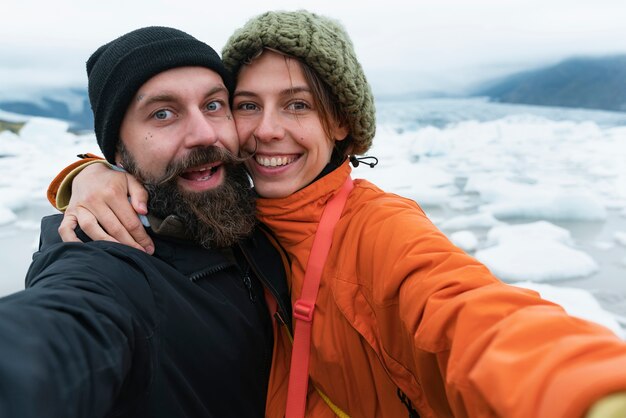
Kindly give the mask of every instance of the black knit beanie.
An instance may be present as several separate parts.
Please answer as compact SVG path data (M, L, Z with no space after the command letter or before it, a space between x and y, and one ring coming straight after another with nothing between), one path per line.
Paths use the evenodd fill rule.
M218 73L232 96L234 85L229 72L225 69L219 56L210 46L179 30L165 27L146 27L128 33L102 46L93 53L87 62L88 88L90 102L94 117L95 134L99 145L105 157L109 162L114 163L115 156L121 123L132 99L140 87L151 78L161 72L178 67L191 66L205 67Z

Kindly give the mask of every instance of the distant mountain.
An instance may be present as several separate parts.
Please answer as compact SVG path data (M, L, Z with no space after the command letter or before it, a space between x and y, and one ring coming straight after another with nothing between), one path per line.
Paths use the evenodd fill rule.
M487 96L496 101L523 104L600 109L614 111L626 111L626 55L599 58L572 58L549 67L515 74L500 80L484 84L473 92L476 96Z
M76 131L93 130L93 118L86 89L76 88L56 88L54 89L45 89L28 91L12 92L4 92L0 91L0 110L25 115L47 117L59 119L70 122L71 129Z

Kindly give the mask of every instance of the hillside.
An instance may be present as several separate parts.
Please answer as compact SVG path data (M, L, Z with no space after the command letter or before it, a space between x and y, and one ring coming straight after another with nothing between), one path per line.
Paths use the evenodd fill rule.
M71 129L75 131L89 130L93 129L93 118L89 103L86 89L74 88L57 88L55 89L45 89L21 92L18 94L14 93L0 92L0 110L16 114L45 117L58 119L70 122Z
M626 55L598 58L572 58L551 66L531 71L515 74L498 81L493 81L476 89L472 94L478 96L487 96L496 101L512 103L597 109L616 111L626 111Z
M487 81L471 91L470 96L488 96L491 100L499 102L548 106L597 109L626 112L626 55L597 58L572 58L551 66L514 74L501 79ZM32 91L22 91L11 93L0 91L0 110L16 114L55 118L70 122L70 129L74 131L91 131L93 127L93 118L85 88L77 88L37 89L33 86ZM402 97L442 97L432 94L407 94ZM6 129L17 130L20 126L0 125L0 130Z

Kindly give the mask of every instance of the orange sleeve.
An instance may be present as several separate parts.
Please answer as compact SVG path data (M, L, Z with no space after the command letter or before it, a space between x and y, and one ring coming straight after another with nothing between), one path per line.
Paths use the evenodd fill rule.
M89 163L93 161L99 160L103 160L103 158L93 154L89 153L85 154L79 154L78 156L80 159L72 163L60 171L51 182L47 190L47 198L50 203L53 207L57 208L57 195L59 188L61 184L68 174L78 167Z

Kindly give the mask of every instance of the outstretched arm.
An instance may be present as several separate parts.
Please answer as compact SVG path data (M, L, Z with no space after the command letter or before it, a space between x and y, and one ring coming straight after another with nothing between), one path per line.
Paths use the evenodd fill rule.
M132 402L140 396L150 379L150 335L153 327L150 286L143 280L126 280L133 270L129 265L123 266L116 257L108 256L94 244L68 244L59 246L31 269L28 289L0 299L0 417L103 417L118 408L132 407ZM110 271L99 271L103 265L113 266L125 279L114 281ZM101 259L96 266L92 260L95 256ZM35 273L39 266L45 266Z
M437 388L443 388L452 413L461 416L483 416L487 410L495 416L518 417L583 417L590 406L609 394L626 390L626 344L608 329L567 315L561 307L540 298L538 294L501 283L484 266L455 247L418 211L402 208L409 202L396 201L387 205L387 216L393 212L393 217L380 215L374 206L351 222L357 228L366 223L368 227L345 235L361 237L358 243L362 285L359 289L375 313L373 317L380 328L380 354L396 383L417 406L420 401L420 389L433 393L433 400L442 395Z

